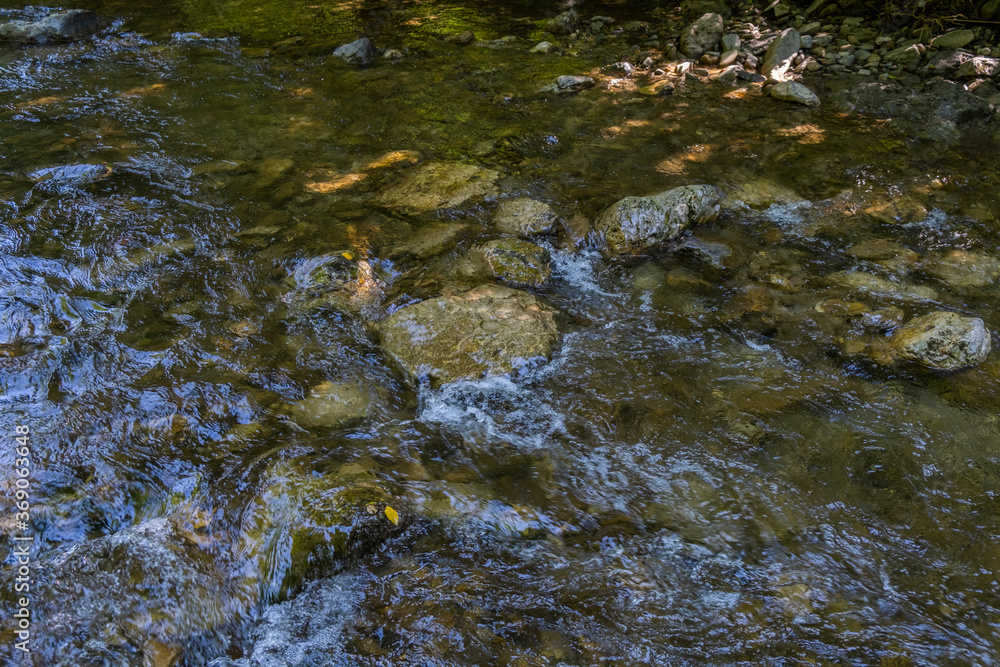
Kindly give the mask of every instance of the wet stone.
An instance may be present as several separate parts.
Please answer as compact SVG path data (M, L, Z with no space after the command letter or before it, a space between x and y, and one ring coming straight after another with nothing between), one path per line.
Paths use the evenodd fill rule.
M718 216L722 193L717 187L706 185L692 185L679 187L646 197L627 197L617 202L600 213L594 223L594 228L602 241L606 254L627 254L641 252L675 237L691 224L708 222Z
M765 53L760 72L763 76L770 77L787 68L791 60L799 50L801 46L800 35L794 28L788 28L772 41Z
M521 197L513 199L504 200L500 205L494 215L494 222L500 231L513 235L526 236L551 233L554 229L557 218L556 214L548 204L528 198Z
M307 398L291 407L291 414L297 423L306 428L318 427L337 428L347 426L362 420L370 413L371 397L362 387L354 383L336 383L327 381L314 387Z
M426 164L409 171L398 181L382 191L375 199L376 205L410 214L417 214L447 208L452 208L490 196L496 195L499 191L494 182L501 175L497 171L463 163L438 163Z
M379 328L383 348L394 357L408 374L416 378L428 377L435 384L506 374L526 367L535 362L548 359L558 338L553 311L529 293L494 285L485 285L464 293L430 299L400 309L381 322Z
M681 34L679 47L681 52L691 58L698 58L707 51L713 50L718 44L723 35L723 18L717 13L705 13L701 17L685 28Z
M528 241L511 238L492 240L478 248L492 276L501 281L518 286L538 287L545 283L551 274L549 251Z
M376 50L372 42L369 38L365 37L341 46L334 50L333 55L341 59L350 64L367 65L373 60L376 54Z
M820 101L817 95L802 84L795 82L781 82L771 88L770 95L779 100L792 102L808 106L818 106Z
M952 370L977 364L985 360L991 348L991 337L982 320L949 312L937 311L912 320L895 332L890 340L891 348L896 357L913 361L933 369Z
M469 226L463 223L433 223L421 227L407 239L393 247L389 252L389 256L394 257L412 256L418 259L426 259L437 255L454 246L459 239Z
M952 287L962 288L969 287L983 287L994 283L1000 275L1000 259L988 255L960 250L955 250L945 254L928 257L924 263L923 268L927 273Z
M102 28L102 21L96 14L87 10L74 9L52 14L45 18L34 22L22 21L12 21L0 26L0 40L7 40L23 42L32 42L65 41L81 39L97 33Z

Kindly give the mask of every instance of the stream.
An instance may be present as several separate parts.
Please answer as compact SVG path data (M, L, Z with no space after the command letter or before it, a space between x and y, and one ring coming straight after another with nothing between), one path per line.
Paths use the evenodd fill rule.
M254 667L322 665L995 665L1000 659L1000 365L996 351L976 366L943 373L889 357L887 338L905 320L941 309L980 319L1000 331L1000 161L994 139L971 131L946 140L830 103L813 108L783 103L742 87L703 82L651 97L609 65L642 39L623 29L575 53L533 54L550 2L303 2L97 1L81 4L109 21L96 37L64 44L0 46L0 523L2 664ZM467 268L470 250L502 235L493 223L498 205L517 196L547 203L561 220L560 233L535 239L551 256L551 278L529 291L554 310L560 338L550 359L507 375L431 385L408 376L379 343L378 320L410 304L491 282ZM695 183L716 184L726 195L721 215L641 257L606 257L589 243L588 223L615 200ZM408 212L386 206L379 195L430 162L497 171L494 193L439 210ZM15 434L30 432L31 654L16 649ZM360 308L310 300L316 267L343 267L363 290ZM329 54L364 33L402 57L354 67ZM612 28L655 19L658 4L604 2L580 10L615 18ZM344 386L364 409L337 421L303 407ZM536 92L562 74L593 76L597 85L571 96ZM817 77L813 88L827 101L851 82ZM45 15L39 7L0 8L0 22ZM466 30L480 41L467 47L441 38Z

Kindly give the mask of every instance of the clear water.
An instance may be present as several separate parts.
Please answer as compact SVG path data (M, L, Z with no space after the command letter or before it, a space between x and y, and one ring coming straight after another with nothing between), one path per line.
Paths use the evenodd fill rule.
M1000 255L997 152L987 137L969 136L946 148L876 119L796 108L706 85L668 97L644 98L600 71L630 43L624 36L576 56L529 56L540 7L511 3L486 16L478 4L297 3L276 14L272 4L182 2L165 9L133 3L95 5L118 22L97 40L62 46L5 48L0 53L0 299L7 321L0 365L0 434L10 442L17 424L32 429L32 554L37 580L32 665L662 665L990 665L1000 660L1000 367L994 355L977 367L946 375L878 361L886 332L817 310L821 300L842 300L910 316L943 308L977 316L997 331L996 284L963 286L934 277L933 258L952 250ZM732 249L731 265L715 267L690 251L665 248L646 258L610 262L563 239L553 241L554 279L537 293L560 311L561 344L552 362L520 377L413 388L380 349L363 314L295 308L297 278L344 250L365 256L384 285L380 302L403 304L462 284L450 269L474 243L497 235L490 222L496 199L421 219L393 216L369 200L411 166L398 152L497 169L503 193L549 201L566 221L586 221L617 198L702 181L732 189L764 178L796 195L786 202L756 209L738 207L692 233ZM412 521L375 549L346 561L302 563L292 550L296 491L317 481L384 488ZM340 428L301 428L289 408L324 381L357 383L374 401L367 418ZM379 47L411 47L403 61L358 70L329 60L327 48L374 24ZM470 223L452 248L423 261L394 256L391 249L437 218ZM548 100L533 92L559 75L590 72L601 80L594 91ZM907 197L920 201L926 216L905 224L880 222L863 211ZM522 40L505 49L454 46L434 37L470 28L484 40L512 34ZM913 252L905 259L861 259L849 249L873 239L891 239ZM894 291L847 288L835 273L867 272L899 287ZM0 484L13 491L13 448L0 449ZM16 664L9 613L4 615L2 656ZM4 564L4 604L13 606L13 559ZM11 546L11 494L5 494L3 550ZM634 19L637 9L604 4L599 12Z

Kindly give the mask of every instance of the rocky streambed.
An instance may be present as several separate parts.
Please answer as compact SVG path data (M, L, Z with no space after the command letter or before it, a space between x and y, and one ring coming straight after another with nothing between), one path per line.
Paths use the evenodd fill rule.
M0 655L14 665L273 665L990 664L997 660L1000 365L993 348L1000 263L993 36L984 26L944 31L855 20L848 5L750 7L716 3L556 6L401 3L334 9L312 3L133 5L99 2L68 13L42 8L1 10L0 119L6 137L0 192L0 428L12 446L0 449L4 609L19 606L17 537L30 537L30 656L21 656L17 621L5 614ZM29 521L19 523L17 443L29 449Z

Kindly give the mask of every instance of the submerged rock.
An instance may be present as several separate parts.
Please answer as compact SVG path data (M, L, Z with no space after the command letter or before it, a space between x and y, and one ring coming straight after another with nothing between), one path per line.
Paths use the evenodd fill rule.
M1000 259L992 256L960 250L955 250L945 254L931 257L926 260L924 268L927 273L953 287L982 287L994 283L1000 276Z
M339 428L362 420L368 415L371 404L371 397L362 387L355 383L337 383L326 381L314 387L307 398L291 407L291 414L298 424L307 428L316 427Z
M520 286L539 287L547 281L551 274L550 262L551 258L548 250L527 241L511 238L505 238L491 241L481 246L479 250L492 276L501 281Z
M40 169L28 174L28 178L35 183L42 183L59 186L80 186L102 180L111 175L113 170L105 163L100 164L85 164L67 165Z
M557 215L548 204L528 198L521 197L503 201L494 215L494 222L502 232L520 236L529 236L539 234L547 234L553 231L557 219Z
M408 238L390 249L389 256L394 257L412 256L417 259L427 259L443 252L456 244L461 235L468 229L469 225L462 223L435 223L421 227Z
M595 221L594 228L602 238L607 254L624 254L641 252L676 236L690 224L708 222L719 214L722 191L712 185L692 185L679 187L650 196L640 197L626 197L601 212Z
M938 311L914 319L896 331L890 339L890 346L895 356L914 361L930 368L945 370L952 370L977 364L985 360L991 348L991 337L982 319L962 316L952 312Z
M73 9L52 14L45 18L37 21L12 21L0 26L0 40L5 40L29 42L63 41L81 39L94 34L102 28L102 21L96 14L87 10Z
M381 322L379 328L383 346L412 377L427 377L434 383L444 383L487 376L503 375L527 366L534 361L548 359L558 338L553 310L528 293L495 285L485 285L464 293L430 299L400 309Z
M681 34L679 48L682 53L691 58L698 58L707 51L714 50L722 38L724 30L723 16L715 13L706 13L688 26Z
M333 55L344 60L346 62L352 64L366 65L372 61L376 54L376 50L372 41L369 38L365 37L341 46L334 50Z
M435 162L423 165L408 172L400 180L381 192L375 199L376 205L410 214L417 214L447 208L453 208L471 201L498 194L499 190L494 182L501 175L497 171L468 164Z
M820 100L816 94L804 85L796 82L783 82L774 86L770 91L771 96L779 100L792 102L808 106L819 106Z

